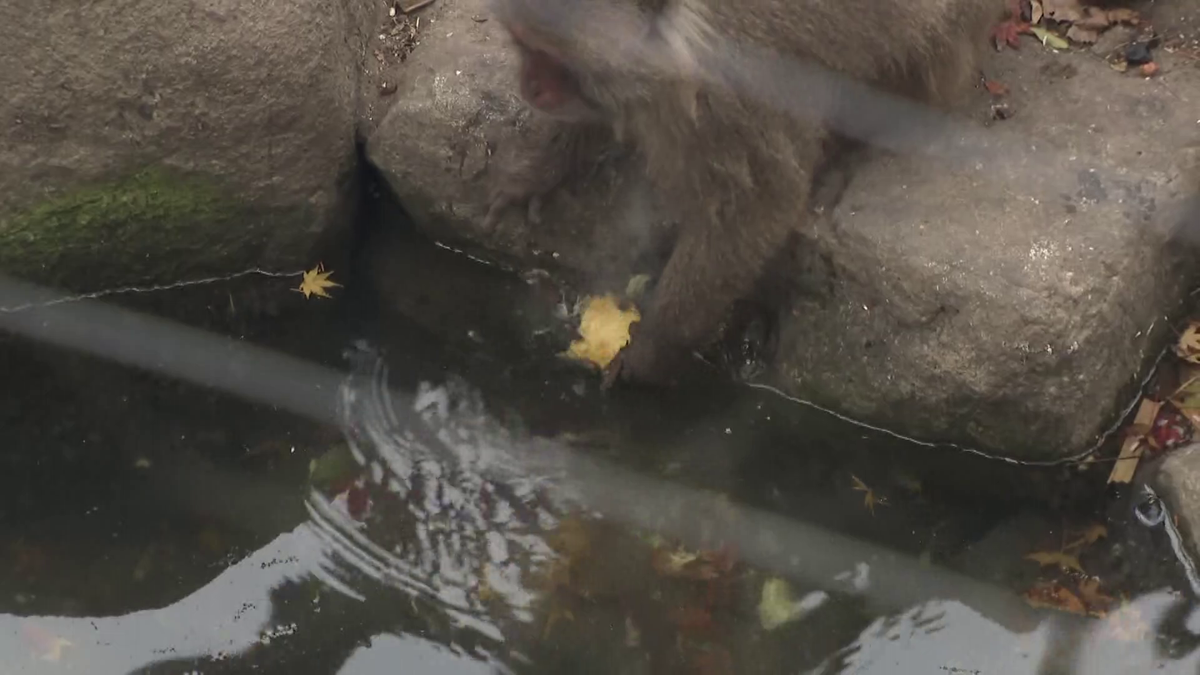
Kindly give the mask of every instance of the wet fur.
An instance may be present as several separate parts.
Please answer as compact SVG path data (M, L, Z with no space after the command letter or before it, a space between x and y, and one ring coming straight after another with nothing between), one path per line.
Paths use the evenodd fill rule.
M650 180L681 225L677 243L630 345L622 353L609 376L651 382L668 381L688 354L712 341L731 306L751 290L770 258L784 246L792 230L804 225L815 169L821 161L829 133L818 124L742 96L717 75L724 59L714 48L743 45L818 64L852 79L939 106L949 105L976 77L976 56L1002 6L999 0L587 0L496 0L505 25L519 25L525 37L561 56L578 78L582 94L622 139L639 152ZM541 10L568 9L592 20L569 24L565 35L539 24ZM837 90L808 92L835 115L839 101ZM590 34L571 26L616 25ZM628 52L640 48L639 59L628 59Z

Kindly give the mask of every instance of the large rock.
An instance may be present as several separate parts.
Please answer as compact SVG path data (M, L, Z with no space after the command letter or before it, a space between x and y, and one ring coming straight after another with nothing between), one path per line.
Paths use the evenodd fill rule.
M1117 72L1086 53L1058 54L1029 40L1020 51L1000 53L987 66L988 75L1009 85L1012 117L982 132L984 155L964 163L910 156L876 156L856 171L840 201L807 230L805 256L820 263L794 272L806 291L781 312L781 341L767 380L793 394L917 438L953 442L1024 459L1055 459L1086 449L1113 423L1165 339L1190 279L1166 243L1174 207L1195 188L1196 112L1183 102L1200 95L1200 72L1162 53L1163 76L1154 80ZM612 225L657 219L655 208L646 208L636 172L619 164L592 181L553 196L544 210L545 225L525 236L515 212L498 232L481 232L488 172L530 128L528 115L513 92L513 56L479 0L438 5L420 49L397 74L399 100L368 140L368 158L380 168L419 225L434 235L515 258L522 266L554 266L587 280L623 268L613 263L623 255ZM985 120L990 105L982 91L969 115Z
M301 0L286 3L219 0L198 5L187 0L135 0L113 3L62 3L35 0L5 4L0 11L0 88L5 92L0 104L0 268L22 277L87 290L149 280L170 281L255 267L298 268L317 233L345 216L354 164L363 50L379 9L371 0Z
M1163 522L1171 538L1177 556L1181 553L1190 556L1194 561L1200 554L1200 444L1193 443L1170 452L1147 471L1145 478L1167 507L1167 517Z

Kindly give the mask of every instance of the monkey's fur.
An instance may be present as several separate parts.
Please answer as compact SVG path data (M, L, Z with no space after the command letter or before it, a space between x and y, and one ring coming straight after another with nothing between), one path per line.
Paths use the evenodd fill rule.
M818 121L748 96L726 69L730 53L756 53L818 65L859 82L936 105L948 103L977 77L976 58L1003 6L999 0L493 0L496 13L522 54L521 93L531 104L566 126L550 135L555 141L530 150L530 158L509 168L498 181L487 225L508 205L546 194L577 158L554 154L578 146L557 134L606 124L639 154L651 182L680 225L677 242L640 324L606 375L606 382L623 379L654 383L669 382L683 358L713 339L729 306L751 290L769 260L805 220L814 174L830 132ZM816 101L825 113L836 115L844 100L837 85L799 97Z

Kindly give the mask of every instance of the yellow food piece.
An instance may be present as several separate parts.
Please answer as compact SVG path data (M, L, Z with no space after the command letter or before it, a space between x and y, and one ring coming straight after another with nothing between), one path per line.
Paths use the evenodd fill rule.
M588 298L582 315L579 329L580 339L573 342L566 353L568 357L592 363L602 369L607 367L630 339L629 326L640 319L640 315L636 308L622 311L615 296L610 294L602 296L595 296Z

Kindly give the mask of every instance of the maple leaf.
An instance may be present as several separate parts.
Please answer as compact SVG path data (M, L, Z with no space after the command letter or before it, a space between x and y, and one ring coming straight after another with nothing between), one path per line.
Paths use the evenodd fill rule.
M1007 86L997 81L991 80L985 80L983 84L985 88L991 96L1001 97L1007 95L1009 91Z
M1019 35L1030 32L1031 24L1017 19L1009 19L998 24L993 30L992 35L993 41L997 49L1002 49L1005 44L1014 49L1019 49Z
M322 264L318 263L316 267L303 273L303 278L299 286L292 290L302 293L307 299L314 295L320 297L331 298L326 289L334 287L340 287L341 285L328 279L333 271L325 271Z
M1082 615L1087 615L1086 607L1081 599L1069 590L1057 584L1051 583L1042 583L1025 592L1023 597L1028 604L1036 608L1047 608Z
M1180 336L1176 344L1175 349L1178 356L1189 363L1193 363L1200 364L1200 323L1195 322L1191 322Z
M886 498L875 496L875 492L856 476L852 474L851 477L854 483L853 489L859 491L864 492L864 505L873 516L875 505L883 506L887 506Z
M1082 530L1079 537L1063 546L1063 550L1068 550L1083 547L1091 544L1102 538L1106 537L1108 533L1105 525L1098 523L1093 523Z
M601 368L606 368L629 341L631 324L640 320L640 315L636 308L622 311L614 295L608 295L587 298L578 331L581 337L570 345L566 355L575 359L589 362Z
M1097 617L1103 617L1107 615L1108 609L1116 599L1104 593L1100 589L1100 582L1099 578L1091 577L1079 583L1079 595L1087 606L1090 614Z
M1046 566L1057 565L1064 570L1069 571L1073 570L1078 572L1083 573L1082 567L1077 557L1064 552L1040 551L1026 555L1025 559L1037 562L1042 566Z

